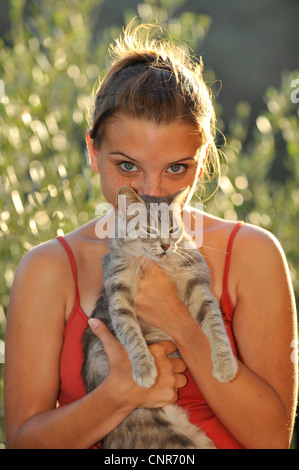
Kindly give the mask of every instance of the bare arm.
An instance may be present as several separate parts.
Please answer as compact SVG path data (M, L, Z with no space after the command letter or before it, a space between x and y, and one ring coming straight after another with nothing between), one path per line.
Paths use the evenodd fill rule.
M171 302L164 294L164 305L154 305L158 312L165 311L165 316L157 315L154 321L171 335L199 388L216 415L241 444L247 448L288 448L294 424L297 386L297 365L291 361L291 343L296 337L296 316L294 299L287 266L282 250L276 241L266 233L245 226L234 242L234 265L230 274L233 278L237 294L237 305L234 313L233 328L239 354L239 371L235 380L227 384L220 384L212 375L212 367L209 342L198 326L177 299ZM163 292L167 292L167 283L163 284L160 276L159 283ZM158 284L154 287L156 298L159 298ZM140 316L146 321L143 311ZM151 279L157 278L156 272ZM154 317L151 311L152 322Z
M175 348L169 341L151 348L159 371L159 376L155 385L149 390L142 389L136 385L132 378L131 364L126 353L120 344L110 333L104 325L98 326L94 331L102 340L109 358L111 371L106 380L92 392L78 401L56 409L56 403L59 392L59 365L63 339L66 298L63 286L67 283L67 274L64 269L64 264L60 262L52 245L37 250L24 257L17 271L10 299L6 340L5 391L5 407L7 442L8 448L89 448L116 426L137 406L161 406L175 401L177 397L174 388L185 385L185 378L179 373L184 370L185 366L182 360L170 360L166 355Z

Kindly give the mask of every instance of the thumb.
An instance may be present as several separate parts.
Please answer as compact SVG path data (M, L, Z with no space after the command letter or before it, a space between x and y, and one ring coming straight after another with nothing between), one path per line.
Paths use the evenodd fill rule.
M97 318L91 318L87 321L93 333L100 339L102 343L106 353L108 354L111 348L115 348L119 343L118 341L103 322Z

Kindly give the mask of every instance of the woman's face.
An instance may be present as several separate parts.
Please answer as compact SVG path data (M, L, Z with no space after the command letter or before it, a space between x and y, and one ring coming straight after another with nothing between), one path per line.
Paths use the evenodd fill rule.
M133 118L123 114L118 114L106 123L101 146L98 153L94 147L92 139L87 139L92 168L100 175L102 191L106 201L115 206L118 189L123 186L128 186L132 188L140 195L152 195L158 197L172 194L189 185L193 191L205 154L205 147L200 149L201 139L195 127L190 123L175 122L168 125L160 126L147 120Z

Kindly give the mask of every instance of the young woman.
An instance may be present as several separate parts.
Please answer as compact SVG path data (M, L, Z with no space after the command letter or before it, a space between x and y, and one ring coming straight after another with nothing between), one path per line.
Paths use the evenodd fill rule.
M296 366L291 359L291 343L296 337L296 317L294 299L287 264L281 247L271 234L250 225L222 220L203 212L203 242L200 248L210 269L212 292L221 307L229 336L238 361L238 374L231 383L221 383L213 378L209 342L180 300L170 279L154 264L148 267L140 285L137 300L137 313L139 318L166 331L174 339L149 346L158 367L158 379L150 389L141 388L133 381L131 365L126 352L103 324L95 320L90 322L90 326L103 343L109 359L110 371L105 381L86 396L80 374L82 363L81 339L102 284L102 258L108 249L108 240L96 237L97 219L65 236L40 245L25 255L16 272L9 308L6 341L5 396L7 442L8 448L90 448L115 427L136 407L159 407L176 402L187 409L192 422L202 427L219 448L285 448L289 446L294 424L297 385ZM131 186L138 193L159 196L171 194L188 185L192 194L210 162L217 157L214 141L214 113L208 91L203 81L200 68L167 43L142 38L147 28L139 27L126 31L123 40L117 42L114 51L117 59L98 89L92 126L86 135L92 169L99 174L104 198L115 206L117 190L122 186ZM168 354L178 348L183 359L169 359Z

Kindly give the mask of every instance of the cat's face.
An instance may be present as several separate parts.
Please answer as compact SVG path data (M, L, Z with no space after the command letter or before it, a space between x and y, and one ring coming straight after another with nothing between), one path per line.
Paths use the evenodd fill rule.
M130 188L121 188L118 194L119 200L119 208L118 225L123 224L122 230L126 230L126 233L122 240L125 249L131 251L134 256L146 256L154 260L158 259L160 260L176 250L179 242L181 241L184 235L184 229L181 214L182 207L188 196L189 187L173 195L162 198L158 198L151 196L144 196L140 197Z

